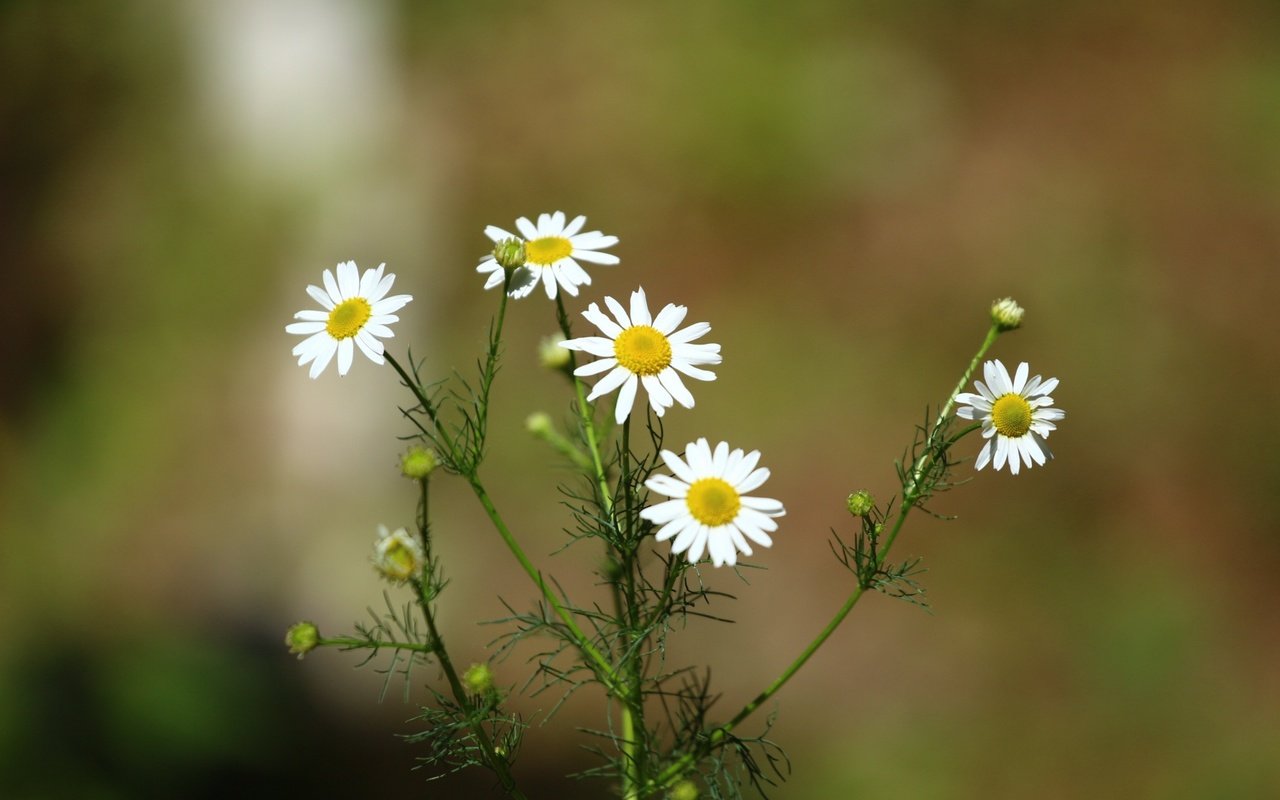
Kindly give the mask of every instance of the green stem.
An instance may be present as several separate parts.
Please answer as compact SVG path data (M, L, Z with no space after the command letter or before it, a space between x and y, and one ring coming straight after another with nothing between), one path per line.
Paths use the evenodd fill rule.
M858 585L830 621L791 664L767 687L741 709L729 722L715 728L709 733L705 742L695 753L686 754L666 768L646 789L659 790L668 786L680 777L729 733L776 693L797 673L843 622L865 593L867 587ZM919 498L919 481L933 454L932 448L926 447L913 464L909 477L905 485L896 520L877 555L877 561L882 564L903 526L909 512ZM956 396L964 389L979 362L997 338L999 331L994 324L940 411L933 430L939 430L954 409ZM949 444L981 426L975 425L967 427L959 436L949 440Z
M568 371L573 381L581 425L587 441L596 488L600 496L602 509L610 522L616 527L616 522L613 518L613 497L608 485L607 475L604 469L599 440L591 407L587 400L584 382L573 372L576 368L576 357L572 350L570 356ZM562 333L566 339L572 338L571 329L563 303L562 295L558 293L556 298L557 306L557 319Z
M436 653L436 648L433 643L423 644L419 643L392 641L372 641L367 639L345 636L323 637L317 639L315 647L324 647L331 646L346 649L392 649L431 654Z

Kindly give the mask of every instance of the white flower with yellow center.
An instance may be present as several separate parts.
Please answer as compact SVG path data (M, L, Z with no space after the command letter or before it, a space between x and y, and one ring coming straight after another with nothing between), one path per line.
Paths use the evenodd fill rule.
M640 512L641 517L660 526L654 535L658 542L674 539L671 550L675 555L686 551L689 563L697 563L706 551L715 567L736 564L738 553L753 555L748 540L764 547L772 546L770 532L778 530L774 518L785 515L783 504L777 500L745 495L764 484L771 472L765 468L756 468L761 453L733 449L725 442L719 443L713 451L704 437L686 446L684 461L672 451L661 451L661 457L674 476L654 475L645 482L648 489L673 499L649 506Z
M559 210L551 214L540 214L536 225L524 216L515 221L519 236L493 225L486 227L485 234L496 243L511 239L523 239L525 247L525 262L522 270L529 272L511 285L510 296L517 299L528 296L541 280L548 298L555 299L558 285L572 296L578 295L578 286L591 284L591 278L578 261L604 265L617 265L620 259L612 254L599 251L617 244L619 238L597 231L581 232L587 217L579 215L566 224L566 215ZM504 284L504 268L490 255L477 266L477 272L488 275L484 288L489 289Z
M292 354L299 358L299 366L311 362L310 377L316 379L337 353L339 375L346 375L352 364L356 346L374 363L384 364L383 346L379 338L390 338L395 335L388 326L399 319L394 313L413 299L410 295L386 296L395 280L395 274L384 274L385 263L374 270L368 270L361 276L355 262L349 261L336 266L337 277L328 269L323 272L324 289L313 285L306 290L325 310L304 310L295 314L295 319L304 320L285 326L289 334L311 335L293 349Z
M1004 365L998 360L984 363L985 382L974 380L979 394L963 393L956 395L956 401L964 405L957 409L956 415L961 418L981 421L983 435L988 441L976 459L975 468L981 470L990 462L998 471L1008 462L1010 472L1016 476L1024 463L1029 469L1033 463L1043 465L1053 456L1045 441L1056 427L1055 422L1065 417L1065 411L1053 407L1054 401L1050 394L1059 384L1057 377L1044 380L1038 375L1028 379L1029 367L1026 362L1020 363L1012 379Z
M710 332L710 324L701 322L676 330L687 314L687 307L668 304L654 318L650 313L643 288L631 293L630 313L611 296L604 299L613 316L612 320L593 302L582 315L603 332L606 336L575 338L561 343L562 347L596 356L601 359L576 368L574 375L587 376L608 372L595 386L587 399L591 401L620 388L615 410L616 421L620 424L629 416L639 384L644 386L651 406L659 417L677 402L688 409L694 407L694 400L678 373L703 381L715 380L715 374L698 366L720 364L719 344L696 344L691 341Z
M390 532L386 526L379 524L378 529L378 536L374 546L373 562L376 570L387 579L395 583L402 583L421 576L425 565L425 554L421 543L403 527Z

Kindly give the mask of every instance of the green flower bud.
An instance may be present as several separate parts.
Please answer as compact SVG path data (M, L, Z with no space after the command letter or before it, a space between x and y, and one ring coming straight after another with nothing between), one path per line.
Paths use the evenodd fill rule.
M471 694L483 696L490 695L494 690L494 674L491 668L486 664L474 663L466 670L462 677L463 684Z
M672 789L669 796L673 800L697 800L699 793L697 786L691 781L685 780L675 785Z
M1011 298L1007 297L993 302L991 309L991 319L1000 331L1008 331L1020 327L1024 314L1024 309Z
M560 333L556 333L541 339L538 350L540 363L545 368L555 370L565 370L571 362L571 351L561 346L566 338Z
M425 554L419 541L403 527L390 532L384 525L378 525L379 535L375 543L373 561L376 570L392 583L404 583L421 575L425 565Z
M549 415L544 412L534 412L527 417L525 423L526 430L530 433L540 438L544 438L550 435L553 431L553 424Z
M856 517L862 517L872 512L876 506L875 500L871 494L864 490L860 490L849 495L847 501L847 506L850 514Z
M302 621L289 628L284 639L285 643L289 648L289 652L297 655L299 659L316 647L320 636L318 629L312 622Z
M438 465L438 460L433 450L419 445L413 445L401 456L401 472L407 478L415 480L421 480L427 477Z
M526 261L526 254L525 243L522 239L510 238L497 243L494 248L492 254L496 262L505 269L512 270L523 266Z

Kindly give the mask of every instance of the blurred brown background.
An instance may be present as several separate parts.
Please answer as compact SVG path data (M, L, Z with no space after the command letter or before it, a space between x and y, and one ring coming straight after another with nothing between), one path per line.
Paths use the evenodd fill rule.
M304 616L339 634L382 596L367 559L376 524L410 522L414 494L396 475L399 391L393 373L361 360L344 380L331 369L315 383L293 363L284 324L310 301L302 289L339 260L389 264L416 299L401 315L394 352L411 343L435 376L470 369L497 299L473 272L486 226L559 208L621 238L619 268L597 268L584 300L645 286L655 303L684 302L724 348L718 382L697 387L698 408L668 415L669 445L703 435L762 450L789 516L749 587L720 572L715 584L739 595L732 626L698 626L675 641L676 658L711 665L726 717L776 675L823 624L850 588L825 543L851 489L894 492L892 466L927 404L941 401L982 337L989 301L1010 294L1028 308L1025 328L1000 340L992 355L1062 379L1055 463L1019 476L986 473L937 504L958 522L912 519L896 554L925 556L934 614L871 597L773 706L796 773L776 797L1257 798L1280 796L1280 628L1276 298L1280 260L1280 8L1274 2L973 2L540 4L372 2L42 3L0 2L0 543L0 783L9 797L249 796L306 789L319 796L488 792L483 774L429 784L396 734L414 730L397 683L379 706L380 676L349 654L322 652L297 663L279 643L286 626ZM536 561L585 595L596 555L583 546L551 559L565 540L553 458L522 433L529 411L567 412L565 389L535 363L537 339L554 328L551 304L537 295L512 306L486 476ZM526 609L533 593L461 487L441 482L436 523L451 585L442 602L446 636L459 661L483 659L501 596ZM574 726L602 726L596 697L585 695L529 736L518 773L536 797L602 797L607 787L558 777L594 764ZM508 683L526 674L516 658L499 667Z

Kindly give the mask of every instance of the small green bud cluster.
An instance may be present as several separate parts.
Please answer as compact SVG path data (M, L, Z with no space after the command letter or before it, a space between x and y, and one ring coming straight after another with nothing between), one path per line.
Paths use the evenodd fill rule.
M553 424L550 416L544 412L534 412L527 417L525 423L525 427L528 432L539 438L546 438L553 433Z
M1012 330L1020 327L1025 311L1018 303L1011 298L1007 297L993 302L991 309L991 320L1001 332Z
M526 249L524 240L514 238L510 238L497 243L492 252L493 257L498 264L508 271L522 267L526 261Z
M297 655L300 660L318 645L320 635L318 629L312 622L302 621L289 628L284 641L289 648L289 652Z
M401 471L404 477L414 480L424 480L438 465L438 460L433 450L419 445L413 445L401 456Z
M697 786L691 781L685 780L675 785L672 789L669 796L673 800L697 800L699 793Z
M566 340L562 333L556 333L541 339L538 350L540 364L545 368L553 370L566 370L571 362L571 352L560 345Z
M495 684L495 675L493 671L487 664L479 663L472 663L462 676L462 682L468 693L483 700L489 705L496 705L500 698L500 694Z
M847 506L851 515L855 517L863 517L869 514L875 509L876 505L874 497L868 492L864 490L860 490L849 495L847 501Z

